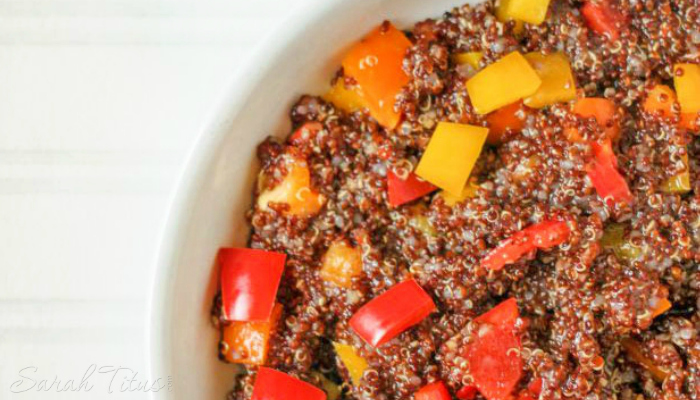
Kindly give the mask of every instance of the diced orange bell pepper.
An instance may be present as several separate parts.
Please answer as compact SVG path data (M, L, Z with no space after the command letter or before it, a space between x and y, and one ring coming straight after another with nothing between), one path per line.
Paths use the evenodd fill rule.
M423 155L420 160L415 172L420 177L454 195L461 195L473 168L481 152L489 129L470 125L440 122L433 134Z
M541 79L542 83L538 90L530 96L524 99L524 104L529 107L534 108L541 108L549 105L572 100L576 98L576 88L568 57L563 53L554 53L546 55L538 52L529 53L524 56L535 70Z
M676 101L676 95L672 88L665 85L655 85L648 93L643 105L644 111L650 114L657 114L669 118L674 116L673 105Z
M681 116L680 126L693 132L700 131L700 113L682 113Z
M337 286L347 288L351 286L353 278L361 274L362 270L362 254L359 248L352 247L343 241L337 241L330 245L323 257L323 264L320 273L321 278L325 281L333 283Z
M487 124L489 129L489 133L486 142L491 145L497 145L502 143L508 138L509 134L521 132L525 125L525 120L526 112L521 101L517 102L503 107L489 114L486 118Z
M503 22L510 20L523 21L535 25L541 24L545 19L549 6L550 0L501 0L498 4L496 12L497 17Z
M653 361L646 357L643 352L641 344L630 338L625 338L620 343L630 359L647 370L657 382L663 382L668 377L668 373L662 370L653 363Z
M363 96L360 87L356 86L348 88L345 84L343 78L341 76L327 93L323 95L323 99L331 103L343 111L350 113L354 112L366 107L367 103Z
M609 0L603 0L595 1L587 0L581 9L581 11L590 29L599 34L608 36L611 40L616 40L620 37L621 26L624 21L623 17L609 2Z
M654 310L652 314L653 318L655 318L661 315L667 311L672 308L672 304L668 299L664 298L663 298L658 301Z
M223 326L223 342L226 344L222 346L223 356L228 362L258 365L264 365L266 361L269 339L282 313L282 305L276 304L271 315L270 320L262 322L233 322L229 325Z
M454 59L456 63L461 65L466 64L471 66L474 70L479 70L480 62L483 57L483 52L465 52L454 55Z
M395 127L400 119L400 113L394 109L396 97L409 81L409 77L403 70L403 59L411 43L402 32L389 23L385 22L352 48L342 62L345 74L354 78L361 88L371 115L383 126L390 129Z
M583 98L574 103L573 112L578 115L584 117L594 117L599 125L605 129L606 137L614 141L619 137L620 131L619 125L615 120L615 115L617 111L615 104L611 100L603 98Z
M341 343L333 342L333 345L336 353L347 370L353 383L358 386L365 371L369 366L367 362L363 357L359 356L353 346Z
M682 113L696 113L700 112L700 65L694 64L676 64L674 67L674 84Z
M275 186L262 192L259 196L257 202L258 207L263 210L268 208L270 203L285 203L289 205L288 214L307 217L317 213L325 202L325 197L311 188L311 184L310 171L305 161L292 156L287 159L287 168L288 172L281 182Z
M530 64L521 54L516 51L509 54L483 69L468 81L466 85L471 102L477 113L482 114L487 114L497 109L513 103L535 93L543 82Z

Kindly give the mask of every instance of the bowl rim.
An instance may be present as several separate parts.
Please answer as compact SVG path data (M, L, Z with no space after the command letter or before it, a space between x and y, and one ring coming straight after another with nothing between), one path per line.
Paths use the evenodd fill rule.
M278 26L271 30L255 46L247 59L228 79L218 100L214 102L213 111L207 114L182 164L175 184L169 195L164 220L161 225L158 237L146 304L147 308L145 323L145 369L152 379L164 379L170 372L164 356L171 346L167 331L172 314L167 301L173 288L172 267L180 256L179 245L184 243L193 208L203 181L220 142L227 133L229 124L238 117L247 100L262 83L273 63L287 47L301 36L308 25L316 23L346 0L310 0L294 7ZM158 396L152 392L150 398Z

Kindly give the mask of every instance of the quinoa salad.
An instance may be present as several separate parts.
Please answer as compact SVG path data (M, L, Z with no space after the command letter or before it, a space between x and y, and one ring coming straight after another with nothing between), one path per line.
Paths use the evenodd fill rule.
M451 400L546 400L551 399L700 400L700 57L700 3L696 0L501 0L461 6L410 27L379 20L374 31L358 33L323 95L303 95L289 111L293 129L284 139L270 137L256 148L261 167L248 216L252 228L247 248L222 248L217 256L221 284L212 309L213 322L222 335L217 347L221 361L240 366L231 376L230 400Z

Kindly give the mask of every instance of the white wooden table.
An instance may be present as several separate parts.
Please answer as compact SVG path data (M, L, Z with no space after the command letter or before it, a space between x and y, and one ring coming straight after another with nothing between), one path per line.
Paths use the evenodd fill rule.
M129 372L107 374L108 367L126 367L138 373L137 381L146 380L144 335L147 297L158 233L165 217L165 209L186 153L226 81L242 63L253 46L295 7L314 0L0 0L0 399L147 398L141 392L121 392L120 385ZM58 385L37 392L41 382L74 380L75 389L93 364L105 373L94 372L80 392L57 393Z

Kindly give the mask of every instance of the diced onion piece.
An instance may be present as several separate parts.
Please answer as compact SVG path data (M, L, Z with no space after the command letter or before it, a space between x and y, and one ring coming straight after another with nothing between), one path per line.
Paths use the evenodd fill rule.
M464 53L459 53L454 56L454 59L457 64L463 65L467 65L471 66L475 70L479 70L480 62L483 57L483 52L462 52Z
M487 114L497 109L513 103L535 93L542 83L540 77L524 57L516 51L509 54L478 72L475 76L468 80L466 86L472 105L478 114Z
M361 338L374 347L378 347L392 339L407 329L417 324L437 309L432 299L418 284L415 280L411 279L395 285L385 292L371 300L359 309L351 318L349 322L350 326Z
M330 282L337 286L345 288L351 287L352 283L352 278L359 276L362 271L362 254L359 248L352 247L344 241L337 241L330 245L323 257L323 262L320 274L321 278L325 281Z
M625 226L622 224L610 224L605 228L603 236L601 240L601 244L604 248L611 249L618 258L625 260L635 260L641 256L641 250L633 245L626 237Z
M219 252L218 258L221 269L221 292L224 316L229 321L269 321L272 314L278 288L284 268L286 258L285 254L255 249L239 248L222 248Z
M674 65L674 84L682 113L696 113L700 112L700 65L687 63L685 64L678 64Z
M437 187L432 184L431 183L419 178L415 173L410 172L404 180L391 170L389 170L387 174L387 187L389 204L394 207L410 202L437 190Z
M366 37L350 49L342 63L345 74L354 78L361 88L371 115L383 126L390 129L395 127L400 119L400 113L394 109L396 97L409 81L409 77L403 70L403 61L406 51L412 44L402 32L389 23L384 23L373 31Z
M252 394L251 400L326 400L326 395L324 391L308 383L276 370L262 366L258 371Z
M524 99L524 104L529 107L534 108L541 108L550 105L569 101L575 99L576 95L576 88L568 57L563 53L554 53L546 55L538 52L529 53L524 56L536 71L542 81L541 85L535 93Z
M541 24L545 19L549 6L550 0L501 0L498 4L496 12L497 17L503 22L511 20L521 21L536 25Z
M311 184L310 171L306 161L293 157L287 157L287 175L275 186L260 193L257 202L258 208L263 210L268 209L270 203L285 203L289 205L288 214L304 217L308 217L317 214L325 202L324 196L311 188Z
M437 127L415 171L418 176L440 188L452 194L460 196L482 149L489 129L470 125L441 122Z
M257 365L264 365L266 361L269 339L280 316L283 308L280 304L276 304L269 320L262 322L233 322L229 325L223 326L223 342L226 343L223 355L226 360L232 363L239 363Z
M451 400L452 398L444 383L442 381L438 381L424 386L417 392L415 393L414 398L416 400Z
M336 353L347 370L354 385L359 385L361 379L365 370L369 367L367 361L362 357L358 355L354 347L350 345L334 342L333 345Z
M617 140L620 134L620 128L615 118L617 112L617 108L614 102L605 98L581 98L574 104L573 111L576 114L582 117L594 117L599 126L603 128L607 138L613 141Z
M367 107L367 103L363 95L359 86L354 86L349 88L344 84L344 79L340 77L327 93L323 94L323 99L331 103L336 107L346 112L351 113Z
M690 180L689 161L687 153L682 156L684 163L685 169L677 174L671 177L664 182L661 188L662 192L672 194L682 194L690 192L692 188Z

